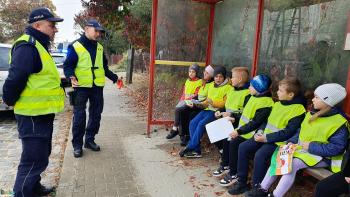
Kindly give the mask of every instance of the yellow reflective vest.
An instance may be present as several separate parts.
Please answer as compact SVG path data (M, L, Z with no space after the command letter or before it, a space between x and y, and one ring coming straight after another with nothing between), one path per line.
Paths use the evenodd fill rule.
M199 79L195 81L188 79L187 79L185 83L184 89L186 90L184 90L185 96L185 100L193 99L192 98L197 95L195 95L197 88L200 88L202 85L202 81L203 80Z
M199 90L198 95L198 101L202 102L203 101L207 98L208 91L210 84L214 83L215 82L212 82L203 84L202 85Z
M288 124L289 121L295 117L299 116L305 113L306 112L304 106L301 104L282 105L280 101L276 102L273 106L270 114L265 128L264 131L265 134L269 134L274 132L278 132L284 129L285 129ZM277 146L278 145L286 144L284 142L276 142Z
M78 56L78 61L77 65L75 69L75 75L78 81L79 85L79 87L92 87L94 83L96 86L103 87L105 84L105 72L103 66L103 47L101 44L97 43L97 47L96 54L95 63L93 66L90 54L86 48L78 41L75 41L72 45L74 49Z
M257 110L262 108L271 107L272 107L274 103L271 97L259 97L251 96L249 100L244 109L241 117L239 121L239 125L238 128L242 127L253 119ZM241 135L244 139L248 139L252 137L254 134L255 130L245 134Z
M215 83L213 83L209 85L208 89L208 93L207 98L211 99L213 102L214 103L219 103L224 102L224 99L229 91L231 90L232 86L227 83L227 84L217 87L215 87ZM208 110L215 111L219 109L211 105L210 105L204 110Z
M343 125L347 123L347 121L342 115L338 114L332 116L326 117L320 117L313 121L314 122L309 123L311 116L311 112L307 113L305 118L301 125L301 128L299 138L299 142L311 142L313 141L319 143L325 143L323 144L329 143L329 138ZM299 144L293 156L300 159L305 162L309 167L314 166L320 162L323 158L319 156L312 154L302 149L302 148ZM341 171L341 165L343 154L337 155L330 158L331 160L331 170L335 173Z
M16 114L30 116L46 115L47 114L56 113L62 111L64 107L64 91L61 85L61 80L55 64L52 57L44 47L37 41L35 41L35 46L39 54L42 64L42 68L40 72L30 74L26 85L24 89L21 93L19 98L14 106L14 113ZM18 42L29 42L30 36L25 34L15 41L14 47Z
M226 113L227 112L241 112L243 111L243 107L246 96L248 96L250 93L248 89L236 90L233 86L231 90L227 94L227 98L225 104Z

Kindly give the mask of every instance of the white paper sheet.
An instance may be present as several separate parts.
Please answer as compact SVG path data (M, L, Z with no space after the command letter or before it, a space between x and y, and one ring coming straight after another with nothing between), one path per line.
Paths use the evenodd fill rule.
M234 128L231 122L226 118L221 118L219 119L214 121L210 123L206 124L206 127L207 133L211 143L213 143L219 141L223 139L228 138L229 134L234 130Z

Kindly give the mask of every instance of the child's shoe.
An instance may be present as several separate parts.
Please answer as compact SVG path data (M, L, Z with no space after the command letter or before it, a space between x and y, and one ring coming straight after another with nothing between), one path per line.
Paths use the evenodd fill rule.
M168 135L167 134L166 139L171 139L178 135L179 131L178 133L178 130L176 130L172 129Z
M187 147L183 148L179 153L180 158L181 157L184 157L186 153L190 151Z
M239 195L244 193L249 190L249 185L247 183L243 183L243 182L238 181L234 183L232 189L231 187L228 191L229 194L234 195Z
M220 180L220 183L219 181L220 186L226 187L230 186L236 182L237 182L237 177L238 179L237 175L231 175L229 172L224 178Z
M262 188L261 188L260 184L257 184L253 186L252 190L248 191L244 193L245 197L267 197L269 194L269 192L265 190Z
M229 171L229 166L222 166L220 165L218 169L213 172L212 175L215 177L219 177L223 175L224 174Z
M187 152L183 155L187 158L201 158L202 157L201 153L194 151L190 151L188 152Z

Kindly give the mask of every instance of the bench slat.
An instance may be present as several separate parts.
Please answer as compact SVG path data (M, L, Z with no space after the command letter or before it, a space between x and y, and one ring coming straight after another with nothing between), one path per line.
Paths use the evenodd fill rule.
M303 171L310 175L314 177L319 180L321 180L328 177L329 176L333 174L332 172L324 168L308 168Z

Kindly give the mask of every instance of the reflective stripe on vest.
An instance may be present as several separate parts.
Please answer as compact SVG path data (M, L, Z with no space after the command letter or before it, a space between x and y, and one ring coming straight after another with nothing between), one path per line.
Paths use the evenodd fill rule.
M264 130L264 133L267 134L275 132L278 132L284 129L285 129L288 124L289 121L295 117L299 116L305 113L306 112L304 106L300 104L283 105L281 102L277 102L274 104L268 119L267 124ZM277 146L278 145L286 144L284 142L276 142Z
M223 102L225 97L230 90L231 90L232 86L228 84L222 86L216 87L215 88L215 83L212 83L209 87L208 92L208 96L206 96L214 102ZM210 110L215 111L219 109L214 107L210 105L204 110Z
M239 90L235 90L232 86L232 89L227 94L227 98L225 104L226 113L227 112L241 112L243 111L243 107L246 96L250 94L248 89Z
M215 82L211 82L209 83L204 83L199 90L198 95L198 100L200 101L204 101L207 97L209 86L213 83Z
M79 87L92 87L93 83L97 86L103 87L105 84L105 74L103 66L103 48L101 44L97 43L96 55L95 59L95 63L93 66L90 54L86 48L78 41L77 41L73 43L73 47L78 56L78 61L77 65L75 69L75 74L77 78L79 85Z
M33 73L29 75L27 83L24 89L21 93L19 98L16 102L14 106L14 113L17 114L31 116L45 115L62 111L64 106L64 91L61 86L61 82L59 74L56 66L51 56L43 46L37 41L35 41L35 46L39 54L42 63L42 67L41 71L37 73ZM31 37L28 35L24 35L15 41L14 47L17 42L21 42L23 41L28 42ZM20 66L26 66L25 64Z
M320 117L310 123L309 122L311 115L310 113L307 113L305 118L301 125L301 128L299 138L299 142L310 142L315 141L319 143L323 143L324 144L329 143L328 139L343 125L348 122L345 118L339 114L327 117ZM293 156L302 160L309 166L314 166L322 160L322 157L308 153L307 151L303 150L301 146L299 145ZM336 173L340 171L340 165L343 155L343 154L329 158L332 160L331 167L332 171Z
M255 115L256 111L259 109L273 106L274 103L271 97L256 97L252 96L249 100L244 109L241 117L239 121L239 125L238 128L239 128L250 122ZM242 137L246 139L247 139L251 138L254 134L255 130L243 135L240 136Z
M203 80L199 79L195 81L191 81L190 79L187 79L185 83L185 100L186 100L190 99L195 96L196 89L202 86L202 81Z

